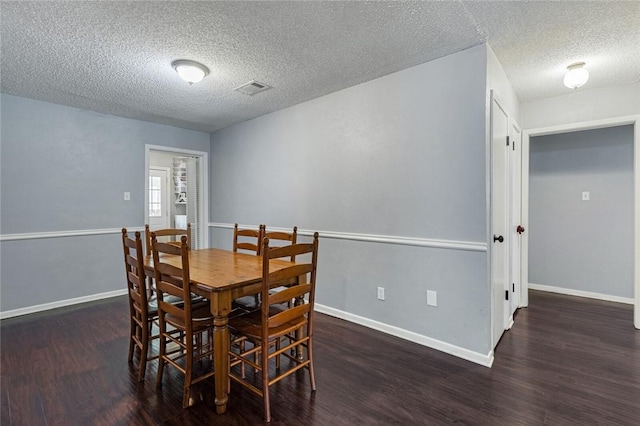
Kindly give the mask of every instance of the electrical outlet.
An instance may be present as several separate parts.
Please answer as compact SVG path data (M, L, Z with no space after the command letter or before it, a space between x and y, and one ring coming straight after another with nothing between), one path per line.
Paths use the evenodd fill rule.
M377 287L377 296L378 300L385 300L385 289L382 287Z
M427 290L427 304L430 306L437 306L437 291Z
M129 201L131 196L130 197L130 192L124 192L124 199L125 201Z

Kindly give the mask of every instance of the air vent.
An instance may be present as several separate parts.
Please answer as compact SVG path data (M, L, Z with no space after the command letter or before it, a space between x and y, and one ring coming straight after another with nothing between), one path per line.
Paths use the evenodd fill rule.
M247 95L251 96L263 91L270 89L271 87L263 83L253 80L234 89L234 90Z

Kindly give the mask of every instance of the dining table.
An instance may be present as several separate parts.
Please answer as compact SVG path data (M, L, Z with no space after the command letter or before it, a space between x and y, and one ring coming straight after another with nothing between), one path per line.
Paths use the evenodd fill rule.
M228 351L230 346L230 335L228 327L229 315L232 310L232 301L239 297L258 294L261 290L262 282L262 257L250 254L241 253L215 248L189 250L189 268L192 292L209 300L211 313L214 319L214 330L213 334L214 344L215 396L216 413L220 414L225 413L228 399L229 367ZM271 259L269 264L271 273L292 265L291 261L287 259ZM162 261L177 267L182 267L180 256L162 255ZM153 256L145 256L145 272L151 276L153 275Z

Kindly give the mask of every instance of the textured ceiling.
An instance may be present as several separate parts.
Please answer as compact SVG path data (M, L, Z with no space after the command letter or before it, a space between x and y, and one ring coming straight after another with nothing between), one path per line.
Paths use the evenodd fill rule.
M522 102L570 93L561 83L567 65L578 60L586 61L592 79L580 90L640 82L640 2L453 1L437 2L158 2L57 2L2 1L0 5L1 41L1 90L5 93L127 117L209 132L486 42L494 51ZM212 72L202 83L191 86L181 80L169 64L175 59L193 59L206 65ZM255 79L274 88L251 97L232 91L235 87Z

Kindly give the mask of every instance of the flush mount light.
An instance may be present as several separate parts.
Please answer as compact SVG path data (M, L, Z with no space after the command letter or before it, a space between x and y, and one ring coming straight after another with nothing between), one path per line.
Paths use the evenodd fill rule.
M181 78L187 82L191 85L198 82L202 81L205 76L209 74L209 69L205 66L197 62L188 60L176 60L171 64Z
M564 78L564 82L565 86L572 89L576 89L582 86L588 81L589 75L588 71L584 68L585 62L579 62L569 65L567 68L567 73Z

